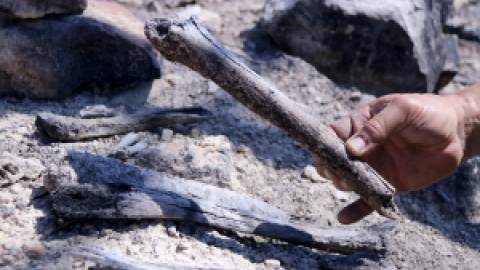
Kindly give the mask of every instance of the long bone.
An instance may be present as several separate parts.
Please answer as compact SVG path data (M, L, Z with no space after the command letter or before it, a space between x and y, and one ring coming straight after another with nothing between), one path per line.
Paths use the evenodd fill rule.
M176 17L168 19L155 19L147 22L145 29L145 34L155 47L166 59L183 64L215 82L245 106L251 110L285 131L293 138L299 142L321 160L325 166L330 168L343 178L352 189L375 210L382 215L394 219L399 219L401 215L396 206L394 200L395 189L388 183L373 169L363 161L349 154L344 144L331 129L321 123L311 115L307 113L274 86L255 73L217 41L199 22L194 15L190 20L182 21Z

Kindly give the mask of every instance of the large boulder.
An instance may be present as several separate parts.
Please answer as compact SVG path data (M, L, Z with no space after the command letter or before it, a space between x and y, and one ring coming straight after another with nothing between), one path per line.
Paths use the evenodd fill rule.
M119 5L114 3L97 1L88 1L88 7L82 15L72 15L50 16L44 19L24 20L0 19L0 67L0 95L9 95L24 96L32 98L57 98L67 96L80 87L87 84L98 83L121 85L147 81L161 77L160 57L149 41L144 37L143 30L144 23L140 21L127 10Z
M391 0L267 0L260 23L264 30L272 37L279 47L302 58L313 65L322 73L339 82L345 82L383 94L394 92L433 92L442 85L436 85L442 75L446 75L447 79L440 80L442 84L452 78L459 63L458 52L453 38L443 38L442 27L452 7L453 0L407 0L403 1ZM444 74L444 65L447 69Z
M80 14L86 9L87 5L87 0L16 0L0 0L0 15L18 18L38 18L43 17L50 14Z

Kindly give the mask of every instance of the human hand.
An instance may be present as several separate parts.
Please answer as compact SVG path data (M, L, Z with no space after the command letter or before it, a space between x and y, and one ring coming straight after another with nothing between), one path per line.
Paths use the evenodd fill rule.
M347 149L355 156L359 156L396 188L396 193L401 193L421 189L439 181L445 178L455 171L460 164L480 152L478 149L465 151L467 145L473 144L469 138L478 122L478 106L467 99L458 95L446 96L439 96L428 94L396 94L382 97L358 109L346 116L331 124L331 127L342 140L346 142ZM338 215L339 222L346 224L353 223L370 214L374 210L361 199L343 209ZM351 191L350 187L339 177L333 172L323 167L321 162L317 162L317 171L323 177L331 179L336 188L343 191Z

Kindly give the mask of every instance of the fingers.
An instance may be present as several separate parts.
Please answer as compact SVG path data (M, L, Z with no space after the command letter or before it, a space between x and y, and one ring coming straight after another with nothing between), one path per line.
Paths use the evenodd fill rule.
M362 127L351 137L346 142L347 149L355 156L362 156L372 152L384 143L391 135L396 133L403 129L407 124L407 115L404 110L403 106L394 100L388 101L380 100L379 102L371 104L370 109L373 117L367 121L363 123Z
M373 212L373 210L366 202L361 199L360 199L349 205L340 211L337 217L338 221L343 224L349 224L354 223L360 220Z

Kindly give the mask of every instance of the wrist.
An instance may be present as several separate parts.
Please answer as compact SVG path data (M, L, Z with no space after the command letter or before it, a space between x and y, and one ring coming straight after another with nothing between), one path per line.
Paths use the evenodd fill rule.
M459 135L464 141L464 155L461 162L463 162L475 156L480 154L480 84L477 84L462 91L455 95L450 96L450 98L454 99L456 104L453 104L457 111L459 122Z

